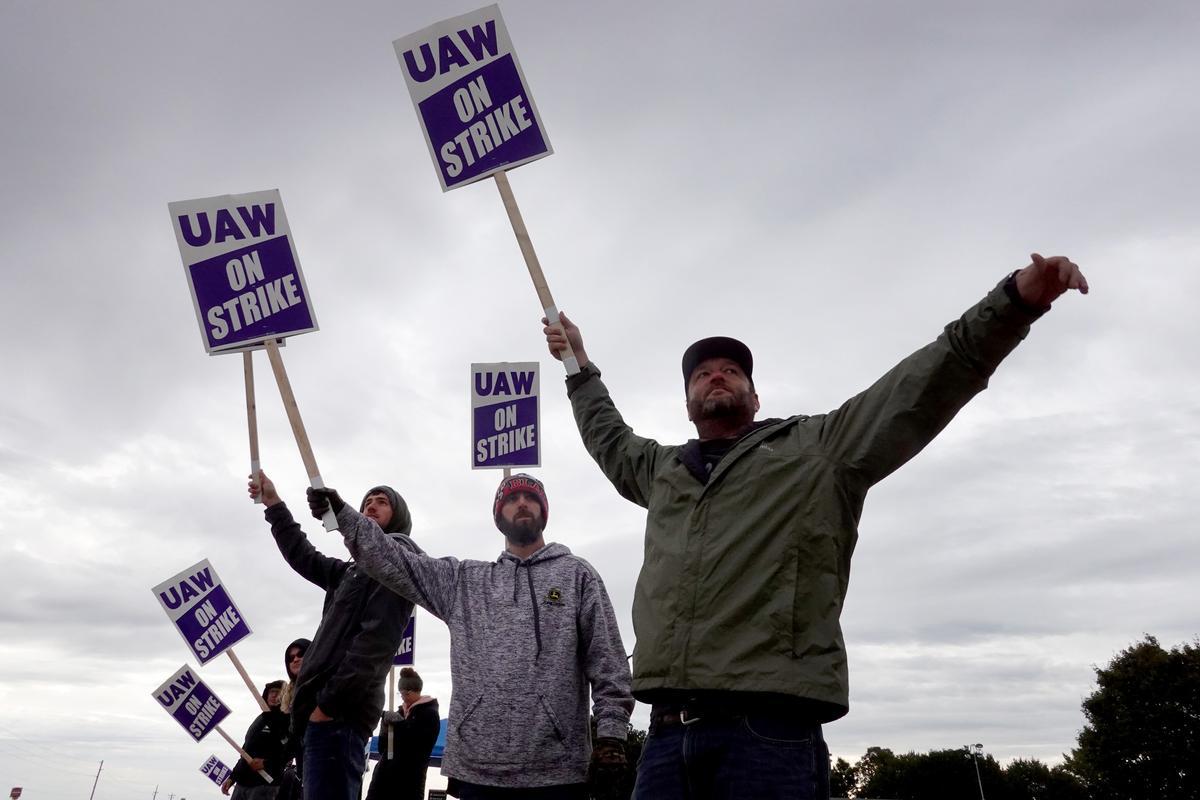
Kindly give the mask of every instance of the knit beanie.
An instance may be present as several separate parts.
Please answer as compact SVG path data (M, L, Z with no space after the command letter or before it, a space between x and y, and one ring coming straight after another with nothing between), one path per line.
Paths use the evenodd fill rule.
M361 514L365 508L367 498L374 494L382 494L386 496L392 508L392 517L384 531L386 533L399 533L407 535L411 533L412 523L410 512L405 501L394 489L385 485L379 485L368 490L364 495L359 510Z
M400 676L398 682L398 687L400 691L409 691L420 692L423 687L423 681L417 672L412 667L403 667L400 671Z
M535 478L525 473L518 473L502 480L496 493L493 511L494 520L498 523L505 500L511 495L518 492L527 492L533 495L538 501L542 510L543 523L548 522L548 503L543 484Z

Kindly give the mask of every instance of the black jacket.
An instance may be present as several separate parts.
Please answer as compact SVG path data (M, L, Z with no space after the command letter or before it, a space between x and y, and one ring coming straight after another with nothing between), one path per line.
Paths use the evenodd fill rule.
M435 698L423 699L410 708L408 716L390 712L385 714L381 725L378 744L380 760L373 774L367 800L423 800L426 773L431 752L436 742L440 728L439 706ZM391 749L393 757L389 760L389 720L393 744Z
M349 562L324 555L312 545L283 502L267 508L265 514L284 560L300 575L326 591L321 622L305 655L292 706L291 737L298 746L311 713L318 705L326 714L351 726L364 736L369 736L380 717L384 701L384 683L414 605L380 585Z
M247 731L243 748L250 756L264 759L264 769L274 780L279 777L287 760L286 748L288 740L289 721L288 714L276 710L262 713L253 721ZM247 788L267 785L262 777L243 759L239 758L232 769L232 777L237 784Z

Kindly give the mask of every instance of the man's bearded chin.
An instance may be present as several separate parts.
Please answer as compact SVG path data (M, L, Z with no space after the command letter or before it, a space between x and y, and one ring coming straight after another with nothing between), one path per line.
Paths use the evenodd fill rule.
M734 418L748 415L753 418L753 407L750 401L752 396L748 394L734 394L726 393L714 397L710 395L702 400L694 400L689 403L690 418L694 420Z
M514 544L520 546L527 546L537 541L544 528L544 524L531 518L522 518L510 522L505 519L501 518L498 525L505 538Z

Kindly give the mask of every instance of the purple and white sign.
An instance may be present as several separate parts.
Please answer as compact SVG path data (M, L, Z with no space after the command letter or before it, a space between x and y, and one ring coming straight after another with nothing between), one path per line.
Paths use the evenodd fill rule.
M497 5L491 6L441 22L393 42L444 192L553 153Z
M415 658L415 621L416 617L415 612L410 618L405 629L399 646L396 653L393 658L393 665L398 666L413 666Z
M478 469L540 466L539 427L539 364L535 362L472 363L472 468Z
M198 743L228 715L230 711L211 690L188 666L186 664L154 691L152 696Z
M222 785L226 779L230 777L232 770L214 755L211 755L199 769L204 774L214 783L218 786Z
M278 190L235 195L226 195L169 203L169 209L206 351L210 354L242 349L265 341L317 330L317 323Z
M204 560L151 589L161 606L202 665L208 662L252 632L242 615L229 596L208 560Z

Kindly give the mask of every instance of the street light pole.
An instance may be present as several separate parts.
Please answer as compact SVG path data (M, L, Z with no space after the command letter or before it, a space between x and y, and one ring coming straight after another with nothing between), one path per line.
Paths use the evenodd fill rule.
M980 742L975 744L966 746L969 754L971 755L974 765L978 783L980 796L980 800L986 800L983 789L980 772L978 765L978 756L983 754L983 746Z
M94 783L89 800L93 799L96 788L100 774L102 770L104 761L101 759L99 766L95 779Z

